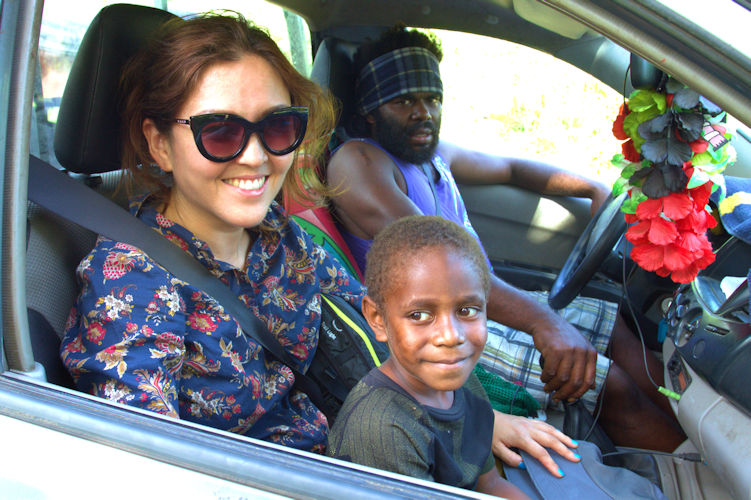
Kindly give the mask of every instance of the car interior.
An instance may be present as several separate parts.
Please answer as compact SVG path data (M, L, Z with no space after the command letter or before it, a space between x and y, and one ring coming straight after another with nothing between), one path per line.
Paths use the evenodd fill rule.
M557 197L531 203L527 193L505 186L461 186L470 216L499 275L523 289L550 290L563 276L576 284L563 295L585 294L622 302L632 311L631 320L647 332L643 343L663 357L670 390L682 396L672 404L689 440L675 452L702 456L699 462L667 456L654 456L657 479L668 498L747 498L751 487L751 434L741 430L751 428L751 398L743 383L751 363L751 318L748 289L744 280L728 293L726 277L745 277L751 265L751 247L728 234L716 236L717 260L692 284L680 286L639 269L627 262L618 200L611 201L590 223L589 206L581 200ZM54 155L70 177L126 207L124 193L117 188L120 170L116 94L121 67L158 25L174 15L162 9L122 4L105 7L90 25L78 49L61 101L54 140ZM60 361L58 347L77 292L75 269L94 244L97 234L66 218L62 206L44 208L31 200L26 211L26 255L25 300L33 359L14 359L14 349L5 349L10 364L46 383L76 391L69 374ZM316 49L310 78L332 92L341 103L341 119L334 134L339 142L352 136L348 119L353 113L353 57L359 43L390 23L377 2L363 3L373 25L360 29L338 24L336 15L328 11L317 14L297 1L287 1L288 8L306 12ZM509 27L512 41L526 42L608 78L614 87L624 86L621 72L612 68L615 60L628 67L630 52L600 37L589 36L590 31L556 11L535 8L531 2L518 2L517 15L528 20L524 26L535 33ZM486 4L473 2L468 13L447 0L439 10L453 29L462 29L462 18L478 15L488 16L488 34L495 33L503 18L492 19L492 13L474 11ZM729 173L741 177L751 176L751 141L744 140L737 147L739 161ZM360 487L374 477L327 463L334 484L346 475L361 478ZM393 491L417 497L425 492L401 482ZM342 244L334 225L328 223L323 231L335 247ZM23 329L3 336L6 344L26 342ZM311 458L294 452L276 460L298 460L301 470ZM435 498L454 496L455 490L437 488L424 495ZM404 19L418 20L424 11L416 2ZM517 209L506 211L490 210L498 199ZM589 270L581 271L578 264L589 255ZM337 2L343 12L359 2ZM529 245L507 245L512 240L529 242ZM346 259L347 249L341 249L340 258ZM218 439L215 432L204 439ZM269 453L282 453L272 446ZM29 186L37 180L29 175ZM44 187L53 192L57 186Z

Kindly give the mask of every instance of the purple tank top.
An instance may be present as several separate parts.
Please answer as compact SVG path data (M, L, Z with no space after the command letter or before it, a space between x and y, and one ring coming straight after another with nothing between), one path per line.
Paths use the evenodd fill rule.
M436 195L434 196L427 175L421 166L406 162L392 155L371 138L357 138L350 141L359 141L368 143L384 151L400 170L405 180L408 198L426 215L439 215L462 226L480 242L479 238L471 224L458 188L448 166L442 156L436 150L431 161L433 165L440 175L440 179L434 184ZM372 244L372 240L365 240L349 233L346 229L340 226L341 233L361 270L366 270L366 254ZM436 197L440 213L436 214Z

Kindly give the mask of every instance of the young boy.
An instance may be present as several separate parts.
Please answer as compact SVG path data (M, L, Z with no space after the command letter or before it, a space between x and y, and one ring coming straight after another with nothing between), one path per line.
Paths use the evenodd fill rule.
M499 476L491 450L493 414L486 395L472 371L486 341L486 302L491 280L484 256L476 241L461 227L440 217L410 216L399 220L385 229L376 237L367 257L366 283L368 294L363 301L363 313L379 340L387 342L391 355L384 364L370 372L349 394L330 433L329 454L334 457L415 477L510 498L527 498L520 490Z

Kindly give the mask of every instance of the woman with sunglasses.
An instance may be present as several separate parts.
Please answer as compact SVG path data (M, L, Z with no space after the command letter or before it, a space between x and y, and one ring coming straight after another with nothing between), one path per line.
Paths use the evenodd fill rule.
M304 373L316 348L320 317L320 291L340 295L358 307L364 292L360 284L292 222L275 200L280 196L312 196L323 191L312 176L304 176L303 165L313 164L326 143L335 118L330 100L319 88L296 72L268 35L238 15L209 15L169 21L152 43L130 62L122 76L123 168L129 173L130 187L145 194L132 199L131 210L140 219L187 252L226 283L268 327ZM293 373L242 332L236 321L204 292L176 278L136 248L101 237L77 270L82 290L68 322L60 355L81 389L115 401L306 450L323 452L329 430L324 415L293 384Z

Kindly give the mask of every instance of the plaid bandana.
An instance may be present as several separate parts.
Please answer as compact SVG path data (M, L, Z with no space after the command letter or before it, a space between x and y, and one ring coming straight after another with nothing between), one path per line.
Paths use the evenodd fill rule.
M436 57L427 49L416 47L405 47L382 55L367 64L360 73L356 86L357 105L359 113L367 115L388 101L405 94L417 92L425 92L436 93L442 96L443 90L439 69L439 63Z

